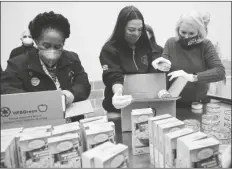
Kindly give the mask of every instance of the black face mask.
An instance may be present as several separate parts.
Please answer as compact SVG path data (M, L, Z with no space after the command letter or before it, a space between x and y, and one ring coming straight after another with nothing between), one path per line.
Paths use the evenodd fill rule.
M179 36L179 40L180 44L187 47L197 44L199 37L198 35L195 36L190 38L186 38L180 35Z

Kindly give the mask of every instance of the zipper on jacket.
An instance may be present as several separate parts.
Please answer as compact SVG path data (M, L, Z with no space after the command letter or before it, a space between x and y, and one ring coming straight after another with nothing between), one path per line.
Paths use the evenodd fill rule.
M135 61L135 51L133 49L133 59L136 69L139 70L137 65Z

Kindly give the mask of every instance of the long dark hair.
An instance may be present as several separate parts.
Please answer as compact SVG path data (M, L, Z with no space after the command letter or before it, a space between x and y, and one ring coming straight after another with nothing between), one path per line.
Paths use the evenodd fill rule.
M150 41L152 49L156 49L160 52L164 51L163 50L163 48L157 44L155 37L154 32L151 26L147 24L145 24L146 28L146 29L152 36L151 35Z
M106 42L116 42L117 45L123 45L127 44L126 40L124 39L126 23L127 25L128 21L135 19L139 19L142 20L143 26L142 33L138 41L136 44L148 46L150 47L149 43L150 43L147 35L143 16L142 14L136 7L132 6L125 6L120 12L118 16L117 21L112 34L108 41Z

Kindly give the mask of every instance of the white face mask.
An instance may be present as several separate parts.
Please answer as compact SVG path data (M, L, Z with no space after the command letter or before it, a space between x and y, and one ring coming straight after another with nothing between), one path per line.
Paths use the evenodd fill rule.
M22 39L22 43L25 45L32 45L33 43L33 42L32 38L29 38L27 37Z

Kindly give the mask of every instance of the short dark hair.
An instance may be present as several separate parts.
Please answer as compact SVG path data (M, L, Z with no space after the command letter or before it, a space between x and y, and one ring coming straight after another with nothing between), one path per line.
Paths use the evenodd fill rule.
M120 12L117 19L116 24L115 26L112 34L108 41L114 41L118 44L122 45L126 43L124 37L125 31L125 27L128 22L129 21L134 19L138 19L142 20L143 26L142 33L140 38L138 42L144 43L145 41L145 44L149 44L149 40L147 36L145 27L143 15L142 14L136 7L132 6L125 6Z
M41 34L44 29L50 28L55 29L63 33L65 39L69 37L70 33L70 25L68 19L63 16L64 15L54 13L53 11L49 11L51 12L46 12L38 14L34 19L30 22L28 27L30 31L30 33L33 39L37 39Z

